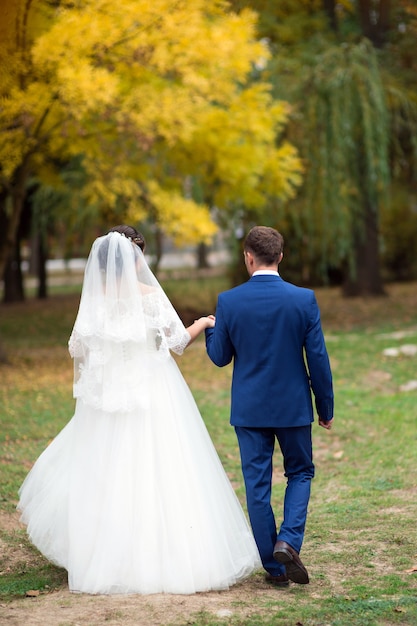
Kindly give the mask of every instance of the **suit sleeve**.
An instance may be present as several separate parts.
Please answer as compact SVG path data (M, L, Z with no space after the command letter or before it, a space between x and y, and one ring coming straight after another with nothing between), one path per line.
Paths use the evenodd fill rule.
M319 418L325 421L332 419L334 414L334 398L331 369L322 329L321 324L319 307L313 293L308 324L305 341L305 349L312 390L314 395L316 408Z
M209 328L205 330L206 347L207 353L209 357L215 365L222 367L229 364L232 360L234 355L234 350L232 342L231 342L224 315L223 306L221 299L219 295L216 308L216 320L214 328Z

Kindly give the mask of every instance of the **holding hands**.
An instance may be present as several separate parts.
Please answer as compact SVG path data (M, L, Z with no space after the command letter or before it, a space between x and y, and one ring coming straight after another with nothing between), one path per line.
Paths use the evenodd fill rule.
M188 345L190 345L198 336L203 331L208 328L213 328L215 324L215 315L210 315L206 316L203 316L198 319L194 321L194 323L186 328L191 337L190 341Z
M215 316L211 314L207 316L203 316L198 319L194 321L194 324L198 324L199 328L201 326L203 330L207 328L211 328L214 327L215 323Z

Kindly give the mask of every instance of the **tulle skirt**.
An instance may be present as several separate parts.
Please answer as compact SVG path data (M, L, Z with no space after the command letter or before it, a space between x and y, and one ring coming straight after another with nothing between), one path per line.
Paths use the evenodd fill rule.
M72 419L39 457L20 489L18 507L32 543L51 561L67 570L70 591L97 594L137 593L146 594L161 592L181 594L224 589L249 575L261 566L256 545L241 506L226 475L192 396L174 360L149 360L149 392L142 408L129 413L107 413L87 406L78 398Z

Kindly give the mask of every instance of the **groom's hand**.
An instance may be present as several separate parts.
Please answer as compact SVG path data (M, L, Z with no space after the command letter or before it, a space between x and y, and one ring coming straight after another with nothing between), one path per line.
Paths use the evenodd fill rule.
M215 316L213 315L209 315L206 317L207 321L207 328L213 328L215 325Z
M319 420L319 426L320 426L326 429L330 430L332 426L333 420L335 418L331 418L333 419L325 421L320 419Z
M203 328L210 328L214 327L215 323L215 316L213 315L209 315L207 316L203 316L199 318L200 319L194 321L194 325L196 323L201 323L203 324Z

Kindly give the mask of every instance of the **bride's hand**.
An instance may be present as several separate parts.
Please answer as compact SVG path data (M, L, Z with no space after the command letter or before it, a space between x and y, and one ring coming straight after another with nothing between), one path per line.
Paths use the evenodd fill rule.
M203 316L199 318L200 319L195 321L200 321L204 324L204 328L210 328L214 327L215 323L215 316L213 315L209 315L207 316Z
M187 330L190 336L190 342L186 345L190 345L205 329L214 327L215 323L215 318L212 314L208 316L203 316L195 320L191 325L187 327L186 331Z

